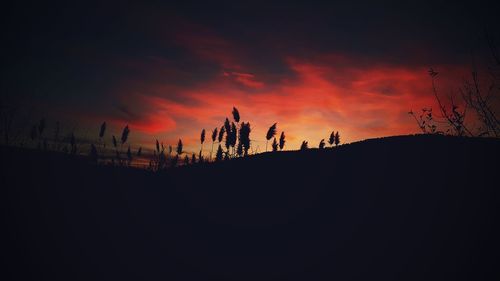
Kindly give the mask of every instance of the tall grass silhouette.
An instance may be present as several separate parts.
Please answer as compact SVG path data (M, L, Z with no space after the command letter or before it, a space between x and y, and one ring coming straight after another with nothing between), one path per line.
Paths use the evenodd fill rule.
M323 149L325 146L325 141L326 140L322 139L319 144L318 148L321 149Z
M282 151L284 147L286 142L285 138L285 134L284 131L282 131L280 136L279 143L279 147L281 151Z
M268 130L266 136L266 151L267 153L268 141L271 139L276 135L276 129L277 123L274 123Z
M168 144L168 150L162 141L156 138L153 143L153 149L144 151L141 145L134 151L129 139L131 130L128 124L122 128L119 138L115 134L110 135L112 146L106 150L105 140L108 129L108 124L105 120L98 128L98 133L94 140L89 140L81 145L81 151L87 151L84 155L88 156L90 162L102 164L135 167L141 162L148 161L143 167L155 171L160 171L172 167L176 167L179 163L185 165L205 162L203 151L206 138L206 130L202 129L200 135L200 149L198 154L191 151L184 151L184 145L180 137L175 148ZM221 161L239 157L244 157L257 152L252 149L252 140L250 136L252 131L251 122L241 122L241 114L234 106L231 113L233 121L226 117L221 127L215 127L211 132L210 138L212 142L208 161ZM286 141L286 136L284 130L277 138L277 122L268 128L266 135L266 152L268 148L268 142L272 139L272 152L284 151ZM39 122L32 126L29 137L35 147L42 149L47 147L44 135L46 128L46 122L43 117ZM75 156L79 152L77 140L75 133L71 132L68 137L61 139L68 145L63 147L63 151ZM56 124L51 148L56 148L60 132L59 123ZM329 141L331 145L338 145L340 141L339 133L332 132ZM303 142L300 149L308 148L307 142ZM215 142L217 142L215 158L213 158ZM324 139L320 143L320 148L324 148Z

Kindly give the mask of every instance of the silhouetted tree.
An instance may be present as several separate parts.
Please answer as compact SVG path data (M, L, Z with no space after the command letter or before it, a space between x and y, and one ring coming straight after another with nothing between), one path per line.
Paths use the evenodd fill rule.
M185 166L189 165L190 161L189 156L186 154L184 158L184 165L187 165Z
M417 119L417 117L415 113L411 110L407 113L412 116L414 116L413 117L424 134L440 134L444 133L439 130L433 117L432 108L423 108L421 113Z
M214 160L218 161L221 161L223 158L223 151L221 145L219 144L216 154L216 159Z
M160 145L158 140L156 138L156 150L158 154L160 151Z
M308 148L308 143L307 141L303 141L301 145L300 150L307 150Z
M273 152L277 152L278 150L278 143L275 137L273 140L272 146L272 150Z
M333 146L335 141L335 131L332 131L329 137L328 144L329 142L330 146Z
M335 145L338 146L340 142L340 136L338 130L335 135Z
M140 157L142 153L142 147L139 147L138 151L137 152L137 156Z
M195 153L193 153L191 159L191 164L195 164L196 162L196 157Z
M183 144L181 139L179 139L177 147L177 155L181 155L183 151Z
M283 149L285 145L286 140L285 139L285 135L283 130L280 136L279 142L279 146L280 150L284 150Z
M326 140L322 139L319 144L319 149L323 149L325 146L325 141Z
M266 153L267 151L268 141L274 137L276 133L276 129L277 123L274 123L268 130L266 136Z

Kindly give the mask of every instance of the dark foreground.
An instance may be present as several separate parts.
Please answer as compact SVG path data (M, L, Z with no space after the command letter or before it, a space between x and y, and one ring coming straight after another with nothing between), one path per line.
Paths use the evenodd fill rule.
M0 278L8 280L500 280L499 182L500 140L470 139L433 136L415 136L371 140L330 150L268 154L211 165L199 165L156 174L141 170L93 166L82 160L58 154L1 148L1 199L3 226L2 254L6 260Z

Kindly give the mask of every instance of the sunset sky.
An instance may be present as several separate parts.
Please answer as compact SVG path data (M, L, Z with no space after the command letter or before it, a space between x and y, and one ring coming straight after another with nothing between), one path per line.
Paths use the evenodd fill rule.
M333 130L340 131L343 142L349 142L368 138L419 132L418 128L406 112L435 105L427 72L430 66L439 71L438 88L446 94L455 89L474 63L487 54L482 38L485 28L498 27L499 20L495 10L486 5L472 4L446 4L440 1L412 3L372 4L350 2L346 4L292 4L284 1L279 4L233 1L220 4L198 4L182 1L183 5L118 3L112 4L70 3L22 5L7 8L2 12L6 36L2 75L2 94L30 108L33 121L44 115L50 121L60 120L67 128L75 128L82 137L93 138L102 122L106 120L116 135L128 123L133 143L152 146L155 138L173 146L181 137L189 150L198 150L200 129L212 130L230 116L233 105L239 109L243 121L251 123L253 146L263 150L265 146L265 132L271 124L278 122L278 132L286 131L288 149L297 149L303 139L315 146Z

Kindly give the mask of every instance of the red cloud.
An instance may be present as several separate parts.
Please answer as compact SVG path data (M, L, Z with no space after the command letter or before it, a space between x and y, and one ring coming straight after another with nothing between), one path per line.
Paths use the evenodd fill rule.
M224 76L227 77L233 77L235 81L236 81L247 87L255 89L260 89L266 85L262 82L256 80L255 75L247 73L233 72L224 72Z
M230 73L198 86L179 88L175 96L183 98L175 100L170 98L168 93L160 94L162 88L169 88L161 84L152 84L140 91L138 102L148 109L141 113L145 116L132 125L149 134L159 134L166 139L175 140L179 137L185 139L186 149L198 150L197 137L202 128L210 130L221 125L225 117L230 117L231 106L235 106L241 111L242 121L250 121L253 129L252 136L254 147L262 151L265 145L265 132L271 124L278 121L278 129L286 131L288 139L287 148L292 149L297 148L303 139L314 145L327 136L333 130L339 130L345 142L380 136L414 133L418 129L406 113L411 109L418 109L435 104L425 66L412 68L393 65L357 65L355 60L351 60L348 66L342 65L336 66L335 62L324 59L319 61L288 59L289 68L296 74L268 85L252 84L251 93L228 80L227 76L241 79L243 84L254 80L254 75L242 73ZM460 73L463 68L443 67L443 73ZM446 87L452 82L442 79L441 86ZM148 124L157 122L161 125Z

